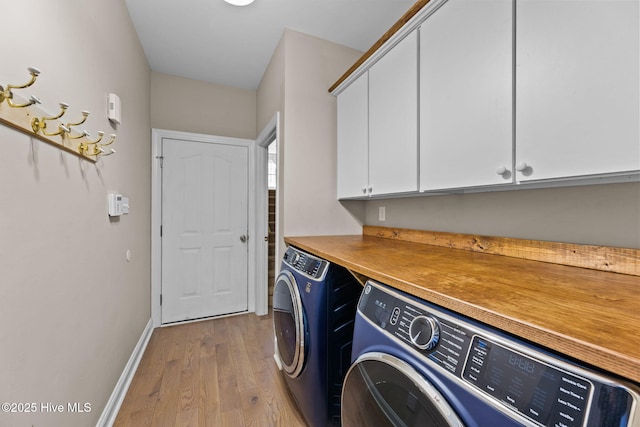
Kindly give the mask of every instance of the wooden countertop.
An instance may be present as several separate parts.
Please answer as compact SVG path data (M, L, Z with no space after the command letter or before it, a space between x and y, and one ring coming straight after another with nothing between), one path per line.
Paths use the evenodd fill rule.
M347 268L355 272L456 312L487 324L588 364L640 383L640 276L622 274L464 250L364 235L345 236L286 237L285 242Z

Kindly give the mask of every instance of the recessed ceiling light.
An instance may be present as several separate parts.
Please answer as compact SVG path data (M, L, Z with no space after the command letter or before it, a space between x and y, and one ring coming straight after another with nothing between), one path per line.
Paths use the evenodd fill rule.
M223 0L230 4L237 6L246 6L252 3L253 3L254 0Z

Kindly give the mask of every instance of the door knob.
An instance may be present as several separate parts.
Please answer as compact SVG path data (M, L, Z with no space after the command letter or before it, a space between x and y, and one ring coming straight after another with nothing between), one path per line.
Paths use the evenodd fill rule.
M243 244L244 243L248 240L248 236L244 234L240 236L240 240Z

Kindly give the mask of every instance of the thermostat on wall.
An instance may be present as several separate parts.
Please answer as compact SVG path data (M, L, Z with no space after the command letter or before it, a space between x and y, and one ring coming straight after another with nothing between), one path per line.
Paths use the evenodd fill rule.
M113 217L118 216L129 213L129 199L119 194L110 193L108 196L108 212L109 216Z
M120 124L121 120L121 102L119 97L113 93L108 94L108 119L112 122L116 124Z

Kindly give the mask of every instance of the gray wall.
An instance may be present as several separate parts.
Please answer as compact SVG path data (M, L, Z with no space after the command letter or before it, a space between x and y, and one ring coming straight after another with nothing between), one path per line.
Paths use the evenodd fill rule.
M152 72L151 77L151 125L155 128L222 136L252 139L256 139L256 92L248 90L230 87Z
M530 239L622 247L640 248L640 183L625 183L574 187L520 190L499 192L421 197L370 201L366 202L366 224L374 225ZM387 221L381 222L377 219L380 205L385 207Z
M277 227L281 236L343 234L359 234L364 216L363 204L354 207L353 212L343 208L336 195L336 100L327 90L361 55L359 51L294 31L286 28L258 88L258 128L266 125L276 112L280 111L280 136L278 142L278 166L279 170L278 195L279 214ZM281 238L278 257L280 259L285 247Z
M285 220L283 231L288 236L309 234L314 235L348 234L360 233L361 223L337 202L336 135L336 98L328 92L329 88L360 55L358 51L314 37L286 29L285 96L284 112L285 117L284 132L285 139L284 148L285 167L283 171L284 204L283 213Z
M73 0L30 0L3 2L0 47L2 54L0 85L28 81L27 66L39 67L43 73L33 87L21 92L41 97L44 109L55 113L61 100L71 105L65 117L72 121L80 117L81 109L92 112L84 127L96 138L98 130L118 134L114 147L117 153L93 164L0 124L0 193L2 200L0 219L0 402L50 402L64 405L65 413L0 413L0 426L94 426L150 316L150 71L123 0L95 0L80 2ZM107 215L107 193L118 192L130 197L131 213L111 222ZM122 124L112 128L106 117L107 93L118 93L122 102ZM73 415L66 411L67 402L90 403L91 412ZM128 263L125 256L128 249L132 257Z

